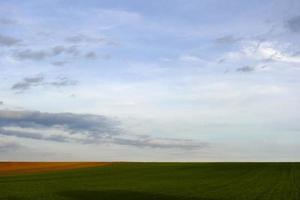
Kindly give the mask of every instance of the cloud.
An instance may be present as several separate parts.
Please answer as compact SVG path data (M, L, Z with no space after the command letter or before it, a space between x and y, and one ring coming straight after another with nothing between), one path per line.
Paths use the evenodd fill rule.
M72 86L77 85L78 82L74 80L72 80L66 77L58 77L56 80L52 81L46 81L44 75L40 74L38 74L38 75L30 77L26 77L22 80L12 85L11 89L19 92L23 92L32 88L32 87L43 86L41 85L48 86L53 86L57 87Z
M66 41L70 43L75 43L88 42L92 42L94 41L95 43L95 38L93 38L93 39L84 35L72 35L74 36L70 36L64 39L66 40ZM100 41L102 40L99 40L99 41L97 39L96 42L98 41L99 42Z
M66 42L74 44L84 43L97 44L111 45L112 46L118 45L118 43L109 39L101 37L93 37L81 34L77 34L79 35L75 35L67 37L65 39Z
M56 78L58 79L52 82L46 83L46 84L54 86L62 87L63 86L73 86L77 84L78 82L74 80L70 80L69 78L65 77L58 77L60 78Z
M76 56L80 54L80 52L78 48L79 47L75 45L69 46L58 45L58 46L53 47L51 51L53 53L49 53L49 56L57 56L63 54L63 53L68 54L74 56Z
M65 61L56 61L51 63L54 65L57 66L63 66L67 64L69 62Z
M97 56L95 52L89 52L85 54L85 57L88 59L93 59L97 58Z
M121 122L113 118L100 115L83 114L63 113L49 113L26 111L0 110L0 135L31 139L38 140L42 140L58 142L77 142L87 144L94 144L105 143L109 144L133 146L139 148L174 148L190 150L203 148L208 146L208 144L192 140L165 138L157 138L146 135L132 135L120 128Z
M39 61L44 59L49 56L48 55L47 52L46 52L43 50L36 50L36 51L29 49L24 49L26 50L17 51L15 52L14 57L15 57L20 60L34 60Z
M299 16L295 16L286 21L287 28L291 31L294 32L300 32L300 14Z
M227 36L220 37L215 40L216 42L216 43L220 44L224 44L227 45L236 43L242 40L240 39L242 38L237 38L231 35L225 35Z
M120 134L121 130L118 128L119 122L104 116L98 115L83 114L61 113L47 113L26 111L22 111L0 110L0 128L2 128L1 133L5 135L13 134L20 137L20 136L27 137L35 139L42 139L42 136L41 136L35 132L31 132L19 130L17 132L16 130L12 131L4 128L12 127L17 128L27 128L40 130L42 132L43 129L48 129L53 128L59 130L64 131L70 134L80 133L92 138L100 138L100 137L116 135ZM5 134L2 130L6 130Z
M286 47L289 44L284 44L273 42L248 41L244 41L242 44L241 48L239 51L231 52L227 52L225 55L224 59L226 59L226 61L235 63L240 62L255 62L262 63L271 62L294 63L300 63L300 56L296 54L293 52L288 51Z
M244 67L240 67L235 70L238 72L251 72L255 71L255 68L250 66L242 66Z
M134 138L130 138L119 136L113 136L116 134L109 135L104 137L100 134L96 136L94 133L88 132L87 137L83 138L75 138L71 136L66 136L57 134L55 135L48 135L41 133L44 131L37 132L23 131L2 129L0 127L0 135L11 136L30 139L51 141L58 142L77 142L87 144L110 143L120 145L132 146L140 148L153 148L170 149L168 148L183 149L190 150L208 147L208 143L204 143L196 142L192 140L179 139L161 138L152 138L148 136L135 136ZM89 129L84 129L85 131Z
M115 138L114 141L115 143L123 145L127 145L134 146L142 148L163 148L161 149L171 148L184 149L188 150L204 148L210 146L206 143L196 142L192 140L180 139L161 138L141 137L139 138L131 139L119 138Z
M32 48L28 45L24 49L24 46L17 49L11 50L11 56L18 60L42 61L46 59L52 59L56 57L67 56L74 58L75 57L83 58L88 59L93 59L97 57L95 50L100 44L106 44L104 45L115 46L119 44L112 40L106 38L94 37L89 36L79 34L81 35L76 35L68 37L64 40L68 43L51 46L46 46L40 49ZM19 44L21 41L17 39L11 37L5 36L0 35L0 46L11 46ZM51 61L56 65L62 66L65 63L61 62L55 62ZM102 56L103 59L107 59L107 56Z
M4 46L9 47L13 46L18 45L20 44L21 40L14 38L15 37L5 36L0 34L0 46Z
M18 59L21 60L29 60L40 61L49 58L61 55L61 54L65 54L73 56L77 56L81 53L76 45L69 46L65 47L67 46L58 45L53 47L48 50L42 49L44 50L34 50L30 49L18 50L14 52L13 56Z
M38 86L42 84L44 80L44 76L42 75L36 75L38 76L31 77L27 77L25 78L21 81L14 84L11 88L13 90L22 91L27 90L34 86Z
M16 24L16 21L12 19L6 18L0 18L0 25L9 25Z
M11 130L7 130L2 128L0 128L0 134L6 136L13 136L21 138L33 139L38 140L43 140L59 142L67 142L68 140L68 138L64 136L60 135L53 135L49 136L39 133L32 132L26 131Z
M2 101L0 101L0 105L4 105L4 102Z
M52 54L54 55L58 55L62 54L65 50L65 47L63 46L56 46L52 48Z

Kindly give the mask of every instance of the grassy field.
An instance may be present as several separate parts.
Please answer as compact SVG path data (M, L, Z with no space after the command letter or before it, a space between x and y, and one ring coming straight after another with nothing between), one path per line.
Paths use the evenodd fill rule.
M202 200L235 199L239 200L250 199L265 199L300 200L300 163L115 163L110 165L76 169L61 171L53 171L31 174L26 174L4 175L0 176L0 200L66 200L159 200Z

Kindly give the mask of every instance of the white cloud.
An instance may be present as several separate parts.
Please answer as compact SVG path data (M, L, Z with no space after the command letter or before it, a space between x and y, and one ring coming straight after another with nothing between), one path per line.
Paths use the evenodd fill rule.
M282 44L275 42L270 42L250 41L244 41L241 46L241 47L240 51L237 51L226 53L225 58L234 62L235 61L242 61L246 59L246 60L253 61L261 61L259 62L268 61L284 62L291 63L300 63L300 56L297 56L293 55L293 52L288 52L288 47L291 45L287 44Z

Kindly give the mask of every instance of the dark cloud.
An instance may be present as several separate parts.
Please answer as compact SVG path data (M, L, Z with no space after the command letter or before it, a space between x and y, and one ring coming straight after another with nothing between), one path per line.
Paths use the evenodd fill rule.
M251 72L255 71L255 68L250 66L242 66L244 67L240 67L235 70L238 72L243 72L248 73L246 72Z
M300 32L300 15L298 16L296 16L291 18L286 21L287 28L291 31L294 32Z
M53 86L57 87L72 86L77 85L78 82L74 80L72 80L66 77L58 77L56 80L52 81L46 81L46 80L44 76L45 75L39 74L38 75L30 77L26 77L22 80L21 81L14 84L13 85L11 88L11 89L16 91L19 92L23 92L37 86Z
M25 78L21 81L14 84L11 88L13 90L20 91L24 91L29 89L34 86L38 86L42 84L43 84L44 78L44 76L42 75L36 75L38 76L31 77L27 77Z
M0 34L0 46L4 46L9 47L13 46L18 45L21 43L21 40L15 38L10 36L5 36Z
M64 113L49 113L25 111L0 110L0 135L11 136L30 139L51 141L60 142L77 142L87 144L96 144L103 143L132 146L139 148L174 148L190 150L203 148L208 146L208 144L190 140L162 138L155 138L145 135L130 135L120 128L121 123L116 119L100 115ZM80 133L81 137L73 137ZM58 134L63 131L66 134ZM50 133L46 131L51 129Z
M2 101L0 101L0 105L4 105L4 102Z
M226 35L228 36L224 36L216 39L216 43L221 44L226 44L224 45L233 44L240 41L241 39L242 38L237 38L231 35Z

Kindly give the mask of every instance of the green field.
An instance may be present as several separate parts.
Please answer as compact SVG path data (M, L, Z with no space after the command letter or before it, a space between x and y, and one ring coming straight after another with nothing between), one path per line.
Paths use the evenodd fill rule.
M239 200L248 199L265 199L300 200L300 163L121 163L109 166L79 169L74 170L51 172L40 174L34 174L7 176L0 176L0 200L24 200L80 200L123 200L176 200L182 199L191 200L204 200L235 199Z

